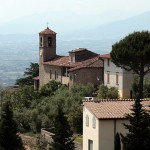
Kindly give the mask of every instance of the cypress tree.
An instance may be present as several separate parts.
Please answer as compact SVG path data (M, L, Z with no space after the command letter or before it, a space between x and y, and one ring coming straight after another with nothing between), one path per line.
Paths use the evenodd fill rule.
M139 97L135 100L135 102L133 106L131 115L128 115L129 121L130 124L124 124L125 128L130 132L125 136L122 135L122 141L124 146L124 150L149 150L150 148L150 117L149 115L142 107L141 101Z
M53 140L53 142L51 144L52 149L55 150L74 150L75 148L74 143L73 132L71 130L66 117L63 111L61 106L58 106L58 112L55 117L54 120L54 129L53 131L54 135L52 136Z
M121 146L120 137L119 133L117 131L115 138L115 150L121 150Z
M6 104L5 102L2 108L2 111L0 125L0 150L24 150L23 144L21 139L17 133L17 125L13 118L13 112L9 103L10 102L6 102Z

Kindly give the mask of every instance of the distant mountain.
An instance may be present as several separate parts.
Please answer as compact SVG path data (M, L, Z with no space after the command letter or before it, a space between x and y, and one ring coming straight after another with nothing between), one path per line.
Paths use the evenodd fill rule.
M37 14L29 16L22 17L5 24L1 24L0 27L0 34L32 34L36 34L46 27L46 23L49 22L49 27L51 28L58 33L57 37L61 39L73 39L77 40L84 39L110 39L108 38L114 39L118 39L125 35L134 31L141 30L150 30L150 11L144 13L134 17L124 20L117 21L106 24L101 25L102 23L102 16L96 15L95 16L81 15L71 12L61 11L63 12L55 12L51 13L47 12L39 14Z
M50 20L49 24L50 28L57 32L57 54L64 55L68 55L68 51L78 48L86 48L95 52L101 54L107 53L111 51L111 47L114 43L133 31L150 30L150 12L144 13L135 17L129 18L130 19L115 22L104 25L100 25L99 16L94 16L98 19L92 18L81 18L84 16L79 16L76 14L69 14L64 11L61 15L56 13L54 14L42 14L25 17L18 19L4 25L0 25L0 53L1 51L0 60L0 85L4 86L13 85L16 79L22 77L25 68L29 66L30 62L38 62L38 32L39 32L46 27L46 22ZM70 16L74 19L69 20ZM93 20L97 20L97 22L92 22Z
M26 16L14 20L7 23L3 24L0 25L0 34L35 34L46 28L47 24L48 21L49 23L49 25L47 25L58 33L64 33L74 31L75 29L77 30L88 29L90 25L91 26L96 26L100 24L100 20L97 20L97 15L96 15L93 17L81 15L77 14L73 12L62 11L60 12L54 12L52 13L48 12L37 14Z
M78 39L110 39L114 39L118 40L124 36L135 31L150 30L150 11L149 11L140 15L124 20L118 21L103 25L99 26L95 28L93 28L86 30L82 30L74 32L67 34L65 34L64 38L71 37L69 38Z

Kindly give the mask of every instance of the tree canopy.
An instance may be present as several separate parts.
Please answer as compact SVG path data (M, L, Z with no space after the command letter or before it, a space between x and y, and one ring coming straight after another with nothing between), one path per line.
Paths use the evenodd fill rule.
M2 110L2 111L0 123L0 149L3 150L24 150L24 147L21 139L17 133L17 125L13 118L13 112L10 106L9 102L7 102L3 105Z
M30 63L30 67L26 68L26 71L24 73L24 78L21 78L17 79L15 84L18 85L22 85L20 86L25 85L33 85L33 78L39 75L39 67L38 63Z
M142 98L143 98L143 79L146 74L150 72L150 32L146 31L141 31L143 32L135 32L131 34L130 34L123 39L118 42L112 46L112 50L110 54L112 62L119 67L123 68L126 70L131 71L131 70L135 73L140 77L138 90L139 92L139 97Z

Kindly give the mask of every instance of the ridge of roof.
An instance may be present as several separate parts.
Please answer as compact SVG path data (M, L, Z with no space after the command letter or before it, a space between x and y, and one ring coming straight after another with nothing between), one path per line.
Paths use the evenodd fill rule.
M56 32L55 32L47 27L47 28L40 32L39 31L40 36L42 34L56 34Z
M99 56L102 58L110 58L110 53L106 53L108 54L103 54Z
M125 102L130 101L134 101L137 99L85 99L81 101L84 102L93 102L97 103L104 102L119 102L117 101ZM143 99L139 99L142 101L150 101L150 98L145 98Z
M74 53L87 50L88 51L90 51L85 48L78 48L70 51L68 52L71 53L73 52Z
M69 71L73 71L83 68L94 67L103 67L103 62L100 58L99 55L96 56L86 60L82 61L82 63L73 68L69 69ZM98 66L95 65L96 66L91 66L94 65L95 62L98 62L96 61L100 61L102 62L98 64Z

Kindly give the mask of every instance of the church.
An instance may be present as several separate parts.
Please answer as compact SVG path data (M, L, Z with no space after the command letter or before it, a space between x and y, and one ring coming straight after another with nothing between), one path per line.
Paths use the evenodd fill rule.
M34 80L34 85L35 89L41 88L43 85L47 84L50 80L54 80L63 83L61 84L65 84L69 87L73 85L74 84L84 84L91 83L95 86L97 86L103 83L103 76L104 72L103 65L103 60L100 56L100 55L89 50L85 48L80 48L73 50L69 51L69 55L67 56L57 55L56 44L56 32L55 32L47 27L47 28L40 32L39 35L39 77L35 77Z

